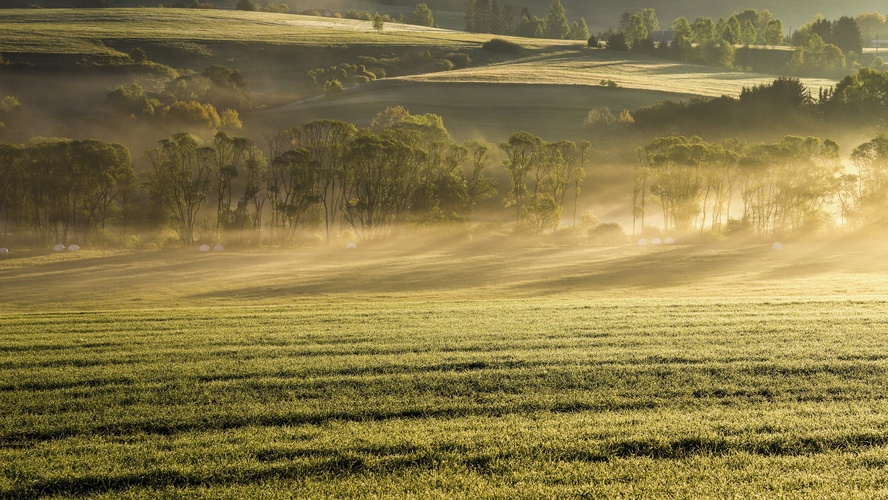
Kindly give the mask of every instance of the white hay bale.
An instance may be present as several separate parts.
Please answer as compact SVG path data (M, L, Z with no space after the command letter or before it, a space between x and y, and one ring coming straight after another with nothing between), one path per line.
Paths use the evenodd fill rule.
M779 242L774 242L772 245L772 249L776 251L782 251L783 249L783 244Z
M67 250L70 251L77 251L80 249L79 245L75 244L72 244L68 246Z
M0 247L0 255L6 255L9 253L9 249L5 247Z
M648 245L648 240L644 238L642 238L637 241L637 245L640 246L644 246Z
M659 238L653 238L651 242L652 245L660 245L662 244L662 240Z
M202 252L208 252L210 249L209 245L205 244L204 244L199 247L199 251Z
M664 239L664 243L667 245L670 245L675 244L675 239L671 237L668 237Z
M216 244L213 249L213 250L218 252L219 251L223 251L224 249L223 245L220 244Z
M349 242L348 244L347 242L346 249L349 250L353 250L357 248L357 244L353 242Z
M65 250L65 245L59 243L53 246L53 250L57 252L60 252Z

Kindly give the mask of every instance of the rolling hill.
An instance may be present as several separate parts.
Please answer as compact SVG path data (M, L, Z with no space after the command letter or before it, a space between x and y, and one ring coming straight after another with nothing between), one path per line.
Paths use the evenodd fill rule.
M603 31L616 26L622 13L652 7L657 11L661 26L668 26L675 19L682 16L692 19L698 16L711 17L729 17L732 13L748 9L768 9L778 18L782 19L786 27L797 27L810 20L818 13L832 20L845 15L853 17L862 12L885 10L884 4L870 0L854 0L842 2L834 2L826 0L787 0L779 2L756 0L728 1L672 0L653 3L639 0L561 0L570 19L585 18L592 32ZM352 9L392 14L409 14L418 2L417 0L280 0L271 3L287 5L291 11L319 10L344 11ZM426 4L434 11L439 26L452 29L464 29L465 0L426 0ZM500 5L511 5L516 15L524 8L539 17L545 17L549 7L549 0L501 0ZM120 7L150 6L154 4L140 0L112 0L110 5ZM226 8L234 8L238 0L216 0L213 4Z
M582 122L589 109L604 106L632 110L664 100L700 96L737 95L743 87L770 81L775 75L755 74L676 63L638 55L589 49L579 42L512 38L525 48L521 53L507 56L487 53L480 45L491 36L389 23L381 34L374 32L369 22L283 14L214 10L163 9L107 9L99 10L0 10L0 51L8 60L33 64L33 68L6 72L0 86L0 94L18 96L32 115L53 123L50 132L58 135L87 133L73 121L86 117L97 123L108 109L105 96L113 87L137 81L149 89L161 87L164 78L83 64L84 59L121 57L136 47L143 48L152 60L180 69L198 71L214 63L238 69L246 75L256 97L254 110L244 114L248 134L256 136L318 118L335 118L363 124L386 106L403 105L415 113L431 112L442 115L453 134L464 139L479 134L497 142L516 130L526 129L544 137L580 139L583 133ZM318 90L306 84L306 72L315 68L359 61L362 56L387 57L412 51L428 51L439 53L459 51L470 55L474 62L469 68L384 79L347 90L338 97L317 97ZM813 89L833 84L828 80L807 80ZM601 81L613 81L617 88L602 88Z

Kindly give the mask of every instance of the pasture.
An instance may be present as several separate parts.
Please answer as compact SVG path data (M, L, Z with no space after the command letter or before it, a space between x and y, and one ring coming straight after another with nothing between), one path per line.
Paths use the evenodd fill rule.
M109 252L15 255L0 261L0 392L0 498L186 496L197 498L382 497L723 496L882 496L888 493L888 412L883 393L888 362L888 275L881 245L850 242L787 243L781 253L754 242L666 247L563 247L496 239L448 244L432 240L341 249L248 250L201 254L195 251Z
M200 45L204 43L239 43L318 47L347 45L441 47L453 49L479 45L492 37L487 34L476 34L404 24L386 23L383 33L377 33L369 21L271 13L227 10L212 10L136 8L131 9L71 10L60 9L42 10L0 10L0 29L4 34L0 44L0 53L8 54L25 53L96 55L122 54L112 48L121 44L157 43L168 47L200 52ZM520 39L522 44L537 47L563 45L565 41Z

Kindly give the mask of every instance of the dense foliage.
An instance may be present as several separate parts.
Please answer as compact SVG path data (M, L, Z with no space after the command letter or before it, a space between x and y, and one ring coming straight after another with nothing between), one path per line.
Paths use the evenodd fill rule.
M771 83L745 88L738 97L698 98L683 101L667 100L637 110L633 115L638 128L648 133L662 133L669 130L677 130L686 134L698 134L712 132L735 134L765 126L770 129L788 129L801 125L831 125L840 124L848 127L867 128L884 126L888 106L888 71L864 68L844 77L833 89L821 89L816 97L796 78L778 78Z
M662 211L664 229L686 233L693 229L721 232L728 222L732 202L739 201L743 208L737 223L761 236L778 236L816 231L832 224L828 208L840 190L843 171L839 159L837 144L829 140L821 141L815 138L787 137L777 144L748 144L734 140L716 144L707 143L697 138L661 137L640 150L640 163L636 169L634 195L635 215L643 228L651 200L656 200Z

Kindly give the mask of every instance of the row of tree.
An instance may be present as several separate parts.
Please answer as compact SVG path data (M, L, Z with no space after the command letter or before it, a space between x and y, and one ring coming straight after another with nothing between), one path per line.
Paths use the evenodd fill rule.
M807 23L791 34L791 44L798 47L803 47L809 44L812 37L819 37L821 42L836 46L844 54L852 53L858 55L862 53L863 43L861 31L855 19L844 15L834 22L818 17Z
M669 130L677 130L685 134L696 134L718 132L731 134L744 130L787 128L791 129L800 125L821 127L841 125L856 128L884 127L888 113L888 71L864 68L842 78L833 88L821 89L816 96L797 78L778 78L771 83L744 88L739 97L699 98L683 101L668 100L636 110L632 116L636 127L648 134L662 134Z
M691 63L731 68L735 67L735 46L756 44L771 45L781 45L784 41L783 24L767 10L758 11L751 9L736 13L727 19L721 18L717 21L700 16L692 22L683 17L678 18L671 24L671 40L664 39L656 43L653 36L661 29L654 9L647 8L638 12L622 14L619 32L608 34L607 47L614 50L628 50ZM668 38L668 32L662 36Z
M567 18L565 9L560 0L551 0L549 14L544 18L540 18L532 14L526 7L522 9L517 19L517 23L512 7L508 4L500 7L498 0L467 0L465 13L466 31L477 33L488 33L504 35L514 35L532 38L543 38L585 40L589 38L588 25L583 17L570 24Z
M401 107L380 112L365 130L341 121L319 120L266 137L265 151L251 140L219 132L207 143L186 132L176 133L145 153L147 168L138 176L134 173L129 151L124 146L96 141L35 140L23 146L5 145L0 146L0 212L5 220L4 232L25 235L38 244L75 240L82 243L104 239L133 227L173 229L182 243L190 244L202 237L255 240L261 234L277 243L286 243L299 234L318 234L328 241L345 232L364 240L388 237L398 226L469 221L478 203L498 195L495 179L485 174L491 163L488 148L478 143L456 144L437 115L412 115ZM555 229L560 222L565 204L572 204L574 224L589 144L577 145L568 141L549 143L527 132L516 133L500 146L510 186L503 202L515 210L520 229L533 233Z
M40 139L23 146L0 144L0 212L4 219L4 234L13 229L27 228L31 233L34 241L41 243L62 242L72 239L87 241L100 229L104 229L110 221L118 222L126 218L125 205L126 192L132 189L135 177L129 150L122 145L92 140L79 141L54 139Z
M762 237L818 231L830 226L838 219L842 225L858 229L884 226L888 206L888 136L881 135L853 150L852 161L857 173L848 173L840 163L838 144L829 140L789 136L774 144L751 144L733 139L710 144L696 137L671 136L658 138L639 150L639 161L636 168L633 195L634 222L643 227L651 220L651 205L659 207L664 229L682 232L699 231L749 230Z
M774 46L790 43L796 47L790 59L769 70L780 70L799 75L838 75L846 69L849 60L856 60L862 52L862 36L855 19L847 16L832 22L818 17L793 32L791 39L785 37L783 23L766 10L758 11L751 9L736 13L727 19L721 18L716 21L699 16L692 22L681 16L671 24L671 40L655 42L652 36L660 27L654 9L644 9L636 13L625 12L621 19L619 32L611 34L607 40L609 48L616 50L629 50L693 63L731 68L739 66L746 67L745 61L737 61L735 46L756 44Z

